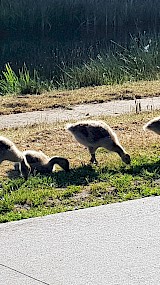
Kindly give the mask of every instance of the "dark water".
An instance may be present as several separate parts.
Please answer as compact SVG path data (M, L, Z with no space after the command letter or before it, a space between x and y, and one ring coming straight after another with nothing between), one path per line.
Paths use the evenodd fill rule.
M133 29L132 31L124 31L120 30L113 33L108 34L100 38L89 37L81 39L77 38L73 40L62 39L58 41L51 38L44 37L40 38L31 37L25 38L16 35L3 38L0 42L0 72L5 69L5 64L9 63L14 71L17 72L23 65L25 63L27 67L31 72L35 69L39 72L40 76L50 79L58 73L63 69L67 67L72 67L88 61L91 58L96 58L99 53L106 53L110 50L114 50L115 45L112 41L123 46L128 46L133 39L134 38L138 37L139 33ZM155 35L155 33L151 33L146 35L144 31L142 31L141 35L144 39L144 44L146 44L149 38Z

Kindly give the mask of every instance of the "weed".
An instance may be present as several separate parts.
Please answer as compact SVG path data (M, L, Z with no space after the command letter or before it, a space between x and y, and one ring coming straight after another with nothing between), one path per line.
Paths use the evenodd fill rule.
M24 94L39 94L43 91L45 90L49 90L49 86L48 86L47 82L43 82L39 77L37 72L34 69L34 73L32 78L30 74L30 73L25 64L24 65L20 71L19 69L19 75L18 75L14 72L9 64L4 65L6 69L7 70L2 72L3 77L0 81L0 94L3 95L7 93Z

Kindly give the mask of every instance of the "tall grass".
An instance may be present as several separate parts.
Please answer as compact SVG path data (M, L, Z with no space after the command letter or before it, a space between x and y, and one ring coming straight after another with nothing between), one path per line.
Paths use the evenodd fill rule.
M60 69L56 69L58 64L64 70L63 62L66 68L76 66L78 66L84 62L88 64L90 58L94 60L99 52L100 56L103 50L110 45L110 39L122 45L129 42L129 33L137 35L139 31L158 35L160 31L160 12L160 0L44 0L0 0L0 36L1 40L0 45L0 72L2 71L6 63L9 62L16 73L17 73L25 61L31 73L36 69L41 76L45 76L47 79L54 77L55 81L59 82L60 73ZM63 78L62 82L66 79Z
M64 70L60 80L61 84L66 88L78 88L86 86L90 86L120 83L120 84L126 81L151 80L159 79L160 75L160 42L155 42L152 40L147 41L147 39L143 37L139 38L133 38L131 46L127 48L115 43L115 47L114 51L115 52L111 51L106 54L99 54L96 59L90 59L90 61L80 66L71 68Z
M42 80L36 71L31 75L25 64L17 74L14 72L9 64L6 64L6 70L2 72L2 77L0 80L0 92L2 95L7 93L38 94L45 90L58 89L72 89L90 86L120 84L127 81L150 80L155 80L160 78L160 42L149 39L146 37L140 37L138 38L132 38L132 45L128 48L115 43L113 43L115 47L112 51L108 51L108 53L98 54L96 59L91 59L79 65L73 65L72 67L68 67L66 62L61 66L57 66L57 70L54 74L51 80Z

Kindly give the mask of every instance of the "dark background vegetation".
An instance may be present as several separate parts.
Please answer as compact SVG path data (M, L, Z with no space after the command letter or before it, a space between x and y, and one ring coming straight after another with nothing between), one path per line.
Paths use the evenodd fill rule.
M55 40L64 38L69 39L92 37L100 38L112 33L122 30L134 31L138 30L153 31L157 31L160 21L160 0L44 0L0 0L0 28L1 36L13 35L17 34L22 37L26 38L35 36L39 38L45 36L53 38Z
M131 36L138 38L140 34L151 36L158 36L160 27L160 0L0 0L0 70L4 70L5 63L10 63L11 67L16 71L23 66L24 62L30 70L36 69L43 77L51 79L58 71L57 66L61 68L65 67L69 67L86 62L91 58L94 59L101 52L105 53L108 49L113 49L112 40L124 46L129 45Z

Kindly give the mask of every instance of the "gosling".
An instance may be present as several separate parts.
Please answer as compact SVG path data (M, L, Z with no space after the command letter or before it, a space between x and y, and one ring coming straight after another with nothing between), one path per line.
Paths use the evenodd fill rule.
M78 142L87 147L91 156L91 158L90 162L96 164L97 162L95 155L97 148L102 147L110 151L118 153L124 163L129 164L131 160L129 154L126 153L124 149L119 142L117 136L113 130L105 123L101 121L95 121L89 120L91 121L84 121L78 122L71 124L67 124L66 128L67 128L68 131L72 133Z
M20 151L12 141L5 137L1 136L0 137L0 164L5 160L13 162L19 162L20 164L20 172L22 176L26 179L27 179L30 172L30 167L28 163L27 162L26 157L22 154L24 153Z
M157 117L151 120L146 124L143 126L143 129L146 130L147 130L147 129L152 131L159 135L160 135L160 117Z
M23 154L25 157L31 169L31 173L39 172L40 173L52 173L54 169L55 164L57 164L63 169L67 172L69 171L69 161L65 158L57 156L51 157L51 158L44 154L42 151L27 150L23 152ZM16 169L18 170L18 166L16 163L15 168Z

